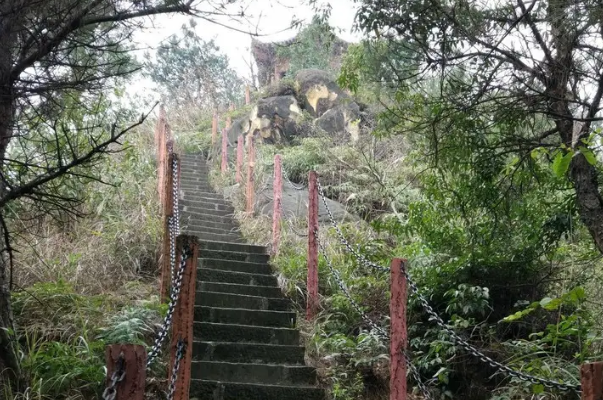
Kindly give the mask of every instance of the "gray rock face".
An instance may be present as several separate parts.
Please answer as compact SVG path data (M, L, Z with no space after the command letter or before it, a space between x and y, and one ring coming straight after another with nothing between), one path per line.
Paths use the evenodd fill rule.
M308 189L297 190L291 187L287 182L283 182L282 205L283 219L303 219L307 218L308 212ZM273 188L272 183L268 183L265 190L259 194L256 202L257 212L271 217L273 213ZM358 218L347 212L342 204L329 199L327 199L327 204L336 221L357 221ZM319 222L326 224L330 222L327 211L321 199L319 199Z
M298 99L303 103L303 107L315 117L320 117L327 111L338 105L348 103L352 101L349 95L344 92L326 72L316 69L305 69L298 72L295 79L295 86Z
M314 122L317 126L329 134L345 133L349 134L353 142L357 141L359 136L359 131L360 111L359 106L355 103L344 104L328 110Z

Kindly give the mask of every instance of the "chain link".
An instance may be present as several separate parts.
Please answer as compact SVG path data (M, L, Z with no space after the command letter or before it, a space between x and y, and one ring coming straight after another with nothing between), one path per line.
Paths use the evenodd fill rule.
M287 173L285 168L281 168L283 177L284 177L289 186L295 190L300 191L305 189L305 187L302 183L302 185L297 185L290 181L290 180Z
M435 322L439 328L445 331L458 345L481 361L498 370L518 379L535 384L540 384L549 388L553 388L565 391L573 391L580 392L582 387L578 384L570 384L551 380L530 375L520 371L517 371L506 365L494 360L466 341L444 322L437 312L432 308L427 300L421 293L417 285L412 279L405 268L402 267L402 272L405 276L411 289L411 292L416 296L423 308ZM341 242L356 258L362 265L382 271L388 271L389 268L378 265L370 261L354 250L352 246L347 241L337 224L327 204L325 196L320 182L317 177L317 187L330 220L331 224L335 229L339 237Z
M314 233L322 254L329 269L336 281L339 287L348 300L360 315L361 317L371 328L383 342L388 342L390 338L389 334L368 317L361 308L359 304L353 299L346 285L337 270L333 266L328 256L327 255L325 247L319 239L317 230ZM426 400L431 400L431 394L422 380L418 370L412 363L409 354L402 349L400 349L410 372L421 392Z
M186 262L190 256L190 249L187 248L183 250L177 276L170 294L170 301L168 307L168 311L164 319L163 323L152 348L148 355L147 368L151 365L154 360L160 353L162 344L167 336L170 326L171 326L173 314L179 298L184 274L186 266Z
M184 356L185 349L186 347L183 339L179 339L177 345L176 356L172 371L171 378L168 388L168 393L167 400L173 400L175 394L176 386L176 381L177 381L180 364L181 361Z
M103 400L114 400L116 396L117 392L116 385L124 379L126 374L125 369L125 360L123 354L120 354L116 363L116 369L112 374L110 379L111 383L107 386L103 392L102 397Z

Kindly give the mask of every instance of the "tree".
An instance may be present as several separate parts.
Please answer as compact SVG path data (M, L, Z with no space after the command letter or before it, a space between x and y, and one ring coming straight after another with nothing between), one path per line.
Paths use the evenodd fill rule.
M213 40L205 41L194 32L195 22L191 19L189 26L183 25L181 35L175 35L169 38L167 45L161 47L157 50L156 61L148 64L149 75L153 81L159 85L167 103L177 107L186 106L204 110L210 110L219 105L227 106L230 104L239 103L244 93L243 82L236 73L229 65L228 57L220 53L220 49Z
M18 199L25 199L42 213L50 211L75 212L79 198L62 184L77 180L98 179L89 168L130 130L145 119L145 114L134 125L125 125L125 117L108 110L108 98L116 81L138 69L128 55L128 43L136 29L142 24L140 17L169 13L185 13L202 17L209 21L222 16L232 17L224 6L210 12L195 11L205 0L14 0L0 2L0 236L2 240L0 246L0 383L18 384L20 375L10 303L9 272L11 253L10 228L7 224L7 208Z
M501 122L499 133L488 145L498 153L503 153L520 160L513 168L523 168L534 150L543 149L550 154L555 170L562 175L567 174L575 192L575 199L581 219L591 235L598 250L603 253L603 198L600 193L598 173L601 164L593 154L598 150L596 125L601 119L601 100L603 96L603 46L603 21L598 3L587 0L573 2L553 0L513 1L498 2L421 0L402 1L363 0L357 15L358 25L370 34L408 44L420 73L410 75L400 71L396 78L401 92L420 93L426 79L438 81L438 94L429 100L434 107L421 124L425 128L454 114L465 113L484 116L493 125ZM525 129L506 129L504 122L511 120Z

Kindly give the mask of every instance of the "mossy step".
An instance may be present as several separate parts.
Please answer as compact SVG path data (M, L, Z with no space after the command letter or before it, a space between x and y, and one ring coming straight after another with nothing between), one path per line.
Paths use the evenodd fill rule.
M197 290L204 291L239 294L255 296L276 298L283 297L281 289L276 286L254 286L246 284L238 284L214 282L197 282Z
M248 363L235 363L211 361L193 361L191 369L191 378L236 382L241 383L268 384L295 385L311 385L316 383L316 371L312 368L304 366L275 365Z
M197 273L198 281L207 282L216 282L237 284L255 286L270 286L277 287L277 279L274 275L253 274L240 272L217 270L206 268L199 268Z
M215 341L268 344L291 345L299 345L299 331L295 329L285 328L251 326L247 325L227 324L204 322L193 322L193 336L194 340L203 341Z
M202 258L217 259L239 261L243 262L260 263L266 263L270 260L270 256L267 254L257 254L241 252L234 252L215 250L209 250L205 249L200 251L199 257Z
M264 344L243 343L221 342L202 342L198 341L193 343L193 359L200 361L217 361L247 363L263 363L291 365L304 365L305 348L302 346L291 346Z
M199 231L188 227L182 230L189 234L197 237L197 239L201 241L214 240L222 242L235 244L242 243L246 243L245 239L243 239L240 235L236 234L220 234L210 233Z
M253 245L247 244L237 244L225 243L217 241L200 241L199 245L201 249L215 250L237 252L241 252L257 254L268 254L266 246Z
M225 308L202 306L195 306L194 311L194 320L198 322L206 322L230 324L247 325L270 327L280 327L291 328L295 327L296 319L296 313L288 311L254 310Z
M202 306L237 309L258 310L283 311L289 311L291 308L291 303L288 299L280 298L272 298L217 292L208 292L196 291L195 304Z
M324 390L314 387L256 384L225 382L207 380L193 379L190 386L190 399L205 400L307 400L324 400L326 399Z
M212 269L242 272L256 274L270 275L273 273L272 268L268 263L256 263L219 259L215 259L203 258L198 260L198 266L202 268L208 268Z

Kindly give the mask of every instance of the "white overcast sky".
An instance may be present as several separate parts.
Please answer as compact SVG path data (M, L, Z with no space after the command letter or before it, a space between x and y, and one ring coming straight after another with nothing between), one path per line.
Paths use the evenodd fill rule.
M261 41L277 41L284 40L294 37L298 31L288 28L294 18L303 19L309 22L315 12L307 4L307 0L242 0L246 7L245 14L250 16L244 21L239 21L222 17L219 22L225 25L247 32L253 31L265 36L257 37ZM250 75L249 69L251 37L248 33L244 33L197 18L196 32L204 39L215 39L222 52L228 56L232 67L242 76L246 78ZM154 48L171 35L179 32L183 24L187 24L191 17L182 15L163 15L147 20L146 28L138 32L134 39L138 48ZM324 3L331 3L332 11L329 23L337 30L338 36L347 41L358 41L361 37L359 33L352 32L356 7L353 0L332 0ZM146 79L137 79L130 88L135 94L149 95L153 85ZM237 0L233 5L232 11L238 11L241 6L241 1ZM139 51L138 56L142 55L144 51Z

